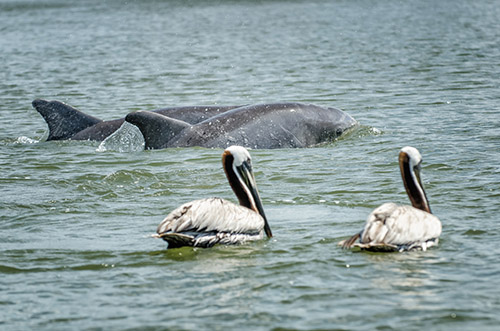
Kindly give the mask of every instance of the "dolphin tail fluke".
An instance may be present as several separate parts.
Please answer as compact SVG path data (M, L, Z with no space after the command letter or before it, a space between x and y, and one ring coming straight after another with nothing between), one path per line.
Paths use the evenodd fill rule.
M47 140L59 140L70 139L77 133L102 121L99 119L84 113L60 101L49 101L41 99L37 99L32 102L33 107L38 111L47 123L49 130L49 134Z
M191 124L156 113L148 111L139 111L128 114L125 119L128 122L137 126L143 135L145 142L145 149L158 149L167 147L168 143L172 139L183 130L191 126Z

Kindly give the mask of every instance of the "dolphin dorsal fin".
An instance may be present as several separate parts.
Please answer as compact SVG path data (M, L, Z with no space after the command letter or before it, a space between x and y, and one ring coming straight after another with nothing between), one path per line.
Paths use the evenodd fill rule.
M192 126L189 123L152 112L148 111L139 111L128 114L125 119L128 122L137 126L142 133L145 141L145 149L158 149L167 147L168 142L185 129Z
M32 102L33 107L38 111L47 123L49 130L49 134L47 140L57 140L70 139L77 133L102 121L102 120L86 114L60 101L49 101L41 99L37 99Z

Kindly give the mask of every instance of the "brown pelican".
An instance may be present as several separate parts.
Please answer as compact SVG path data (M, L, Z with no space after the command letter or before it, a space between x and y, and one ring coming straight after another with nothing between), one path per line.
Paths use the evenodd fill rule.
M237 197L240 205L218 198L208 198L189 202L172 211L159 225L153 237L161 238L168 242L168 247L172 248L184 246L210 247L216 244L235 244L263 239L264 233L269 237L273 237L263 209L252 170L250 153L242 146L231 146L222 153L222 164L229 183Z
M376 251L400 251L416 249L425 250L430 247L437 244L442 229L440 220L432 214L429 205L420 177L420 170L422 158L418 150L412 147L403 147L399 154L399 164L403 182L412 205L397 205L393 203L386 203L377 208L369 215L363 230L350 238L339 243L343 248L358 247L362 249ZM360 243L355 243L358 239Z

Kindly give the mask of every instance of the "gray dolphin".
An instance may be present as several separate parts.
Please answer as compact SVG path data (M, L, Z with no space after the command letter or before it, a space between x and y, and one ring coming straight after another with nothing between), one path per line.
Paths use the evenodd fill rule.
M218 115L209 118L196 124L192 124L157 113L145 111L134 112L127 115L125 119L139 128L145 138L145 149L156 149L172 147L190 147L194 146L218 148L223 148L234 144L256 149L293 148L307 147L330 141L339 136L348 129L357 125L357 121L346 113L336 108L322 107L310 104L296 103L276 103L245 106L232 109Z
M87 140L102 141L118 129L124 122L124 118L114 120L104 121L95 117L88 115L69 105L56 100L50 101L41 99L37 99L32 102L33 107L38 111L47 123L49 130L49 134L47 140ZM236 108L241 106L183 106L179 107L171 107L153 110L153 112L174 118L190 124L195 124L226 111Z

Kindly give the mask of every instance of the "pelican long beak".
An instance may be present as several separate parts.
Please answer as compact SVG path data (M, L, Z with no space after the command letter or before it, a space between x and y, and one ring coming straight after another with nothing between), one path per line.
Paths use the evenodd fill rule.
M412 206L427 212L431 213L428 201L422 183L420 174L421 164L419 163L411 168L409 156L405 151L401 151L399 157L399 161L403 182L409 198L412 203Z
M413 170L415 175L416 180L419 186L423 188L423 184L422 183L420 174L421 168L421 164L417 164L419 165L415 166Z
M272 233L265 214L257 187L251 164L245 161L241 166L235 167L242 179L245 186L244 190L250 195L249 197L251 208L262 216L264 220L264 230L268 238L272 238Z
M419 186L423 196L423 202L427 212L432 213L430 208L429 204L424 188L421 178L420 172L421 170L421 164L419 164L414 168L414 172L416 180Z

